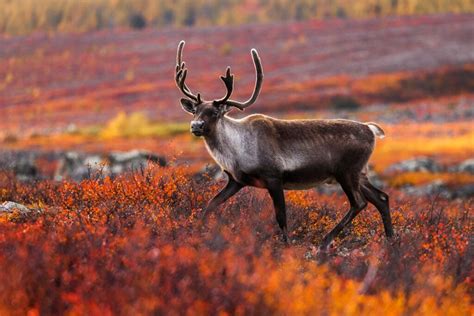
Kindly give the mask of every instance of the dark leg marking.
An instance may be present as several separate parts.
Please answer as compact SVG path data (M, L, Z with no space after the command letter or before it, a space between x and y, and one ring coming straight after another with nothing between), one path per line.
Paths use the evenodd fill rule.
M320 247L320 251L325 251L330 244L333 240L344 228L347 225L368 205L364 197L360 191L358 180L358 175L353 176L346 175L335 178L340 184L342 188L347 196L350 203L350 209L341 221L324 237Z
M365 198L372 204L376 207L380 214L382 218L383 223L386 236L390 238L394 236L390 212L389 203L389 196L384 192L372 185L366 177L362 179L361 190Z
M287 224L286 213L286 207L283 188L280 180L272 180L267 182L267 187L268 191L273 201L275 211L276 219L279 225L279 226L283 233L283 238L285 242L288 242Z
M215 195L209 203L205 210L203 214L203 217L205 217L209 211L213 211L221 204L234 195L244 187L245 186L235 181L231 175L227 173L228 177L228 182L224 188L217 194Z

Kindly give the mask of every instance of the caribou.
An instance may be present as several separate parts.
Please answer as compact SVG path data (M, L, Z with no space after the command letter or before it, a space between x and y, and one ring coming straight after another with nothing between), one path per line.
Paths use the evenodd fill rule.
M365 123L342 119L309 119L283 120L260 114L253 114L237 120L227 115L232 109L236 108L242 111L256 102L262 87L263 77L263 70L260 58L256 50L252 48L251 53L256 73L256 81L252 95L247 101L241 102L230 99L234 85L234 77L229 66L221 78L226 88L226 93L222 98L209 101L203 99L200 94L193 93L185 82L188 71L182 57L185 42L181 41L178 46L176 60L175 77L176 85L185 97L180 100L182 108L193 116L189 130L196 136L203 137L208 152L227 175L228 181L224 188L212 198L204 212L211 212L243 188L249 186L266 189L272 199L277 222L281 230L284 242L288 242L287 220L284 190L302 190L312 188L320 183L337 181L348 198L350 205L348 212L336 226L324 237L319 248L322 251L326 251L335 237L371 202L380 213L387 238L391 238L393 234L389 205L389 195L372 185L367 176L367 164L373 151L376 137L382 138L386 135L380 126L371 122Z

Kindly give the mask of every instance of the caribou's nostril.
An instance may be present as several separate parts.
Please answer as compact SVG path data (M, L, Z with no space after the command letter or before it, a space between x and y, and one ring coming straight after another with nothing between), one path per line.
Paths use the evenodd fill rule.
M202 121L192 121L191 124L191 129L202 129L204 125L204 122Z

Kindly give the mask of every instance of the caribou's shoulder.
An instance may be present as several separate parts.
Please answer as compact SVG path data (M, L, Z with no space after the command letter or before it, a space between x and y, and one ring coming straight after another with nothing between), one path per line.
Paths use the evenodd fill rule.
M240 121L241 123L246 125L252 129L253 130L260 130L272 128L276 120L276 119L272 118L272 117L261 114L253 114L248 116L241 119Z
M266 122L274 120L277 120L271 117L263 114L252 114L240 119L240 121L245 122L253 123L254 122Z

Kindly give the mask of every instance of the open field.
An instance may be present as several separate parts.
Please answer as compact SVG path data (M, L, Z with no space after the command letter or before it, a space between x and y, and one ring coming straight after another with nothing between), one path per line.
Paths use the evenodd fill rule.
M47 181L30 184L21 183L2 173L0 180L0 199L17 201L42 212L25 216L14 212L0 219L0 314L7 314L158 314L297 314L371 315L378 313L393 315L469 315L472 310L472 261L473 201L449 201L433 196L413 198L395 190L390 190L393 220L397 236L392 246L385 242L380 217L374 209L365 210L337 241L326 264L317 264L315 246L343 214L348 203L339 195L320 195L312 191L291 192L287 194L291 243L288 247L279 240L270 200L263 190L245 189L206 221L201 221L202 209L206 202L217 189L217 185L190 180L184 168L172 169L153 168L143 174L127 175L114 180L54 183Z
M0 36L0 315L430 315L471 315L473 310L474 152L474 14L442 15L361 20L338 20L277 23L261 25L132 31L119 29L79 34L35 34L17 37ZM175 49L180 39L187 39L184 58L189 68L188 85L209 100L226 92L219 78L229 64L236 75L235 99L247 99L255 78L249 51L254 45L261 55L266 78L258 102L243 113L236 110L229 115L236 117L258 112L282 118L340 118L379 123L387 133L385 139L378 139L369 166L371 181L389 194L395 237L387 242L379 212L370 204L335 241L326 258L316 251L323 237L343 217L350 205L340 189L328 185L305 191L286 191L290 244L282 243L270 198L264 189L245 188L205 220L202 213L208 201L225 183L199 137L189 134L189 117L179 106L180 95L173 80Z
M326 108L332 104L332 97L339 95L349 96L360 104L407 101L428 97L439 97L471 92L474 90L474 43L472 39L473 15L441 15L437 16L379 19L360 21L340 20L231 27L132 32L108 31L78 35L38 35L0 39L0 116L9 118L0 122L0 133L50 133L64 130L71 122L79 126L104 123L122 111L130 112L143 111L154 121L187 120L177 103L179 95L173 81L175 48L180 39L188 41L184 55L190 69L189 84L208 98L218 97L224 90L218 76L223 74L227 65L232 65L236 76L235 98L246 98L253 84L254 76L249 50L253 45L257 47L263 60L265 79L259 105L248 110L269 113L286 113L312 111Z

